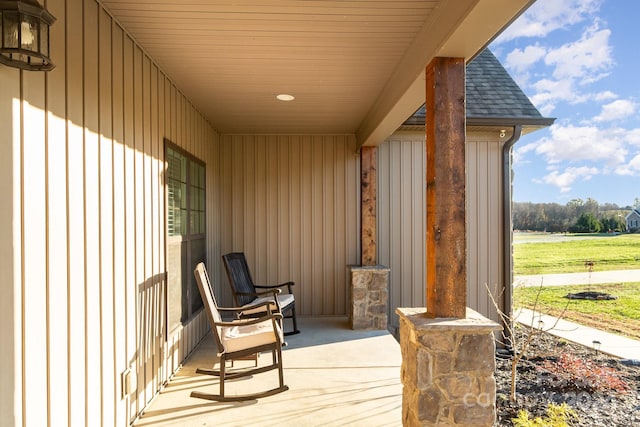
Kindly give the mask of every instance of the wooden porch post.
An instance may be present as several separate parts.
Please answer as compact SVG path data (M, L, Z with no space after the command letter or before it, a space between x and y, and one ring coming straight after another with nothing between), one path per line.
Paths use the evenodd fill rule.
M390 268L377 264L377 147L363 146L360 153L361 159L360 165L361 169L361 266L349 266L351 281L351 301L350 324L353 329L387 329L388 317L388 279Z
M426 68L426 148L427 218L426 269L427 273L426 294L427 317L442 318L450 317L462 319L466 317L466 240L465 217L465 62L463 58L434 58Z
M363 146L361 149L361 262L363 266L372 266L377 264L377 162L377 147Z

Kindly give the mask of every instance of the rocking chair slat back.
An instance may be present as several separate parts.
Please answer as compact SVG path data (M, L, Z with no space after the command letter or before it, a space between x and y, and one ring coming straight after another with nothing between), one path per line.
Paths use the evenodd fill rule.
M231 253L226 255L225 256L225 264L230 282L235 290L234 295L236 305L241 306L252 302L255 298L255 297L243 295L238 295L244 293L255 293L256 291L254 283L245 257L243 253Z

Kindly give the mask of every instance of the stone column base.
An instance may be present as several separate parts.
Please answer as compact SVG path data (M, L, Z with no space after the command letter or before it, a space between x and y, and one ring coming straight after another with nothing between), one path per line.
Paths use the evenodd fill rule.
M379 265L374 266L349 266L351 282L351 301L350 322L351 328L355 330L378 329L383 330L387 328L388 279L390 268Z
M403 426L492 426L496 419L496 387L494 375L495 365L495 344L493 332L501 329L500 325L467 308L465 319L434 319L426 317L426 308L399 308L395 311L400 315L400 342L403 361L401 376L403 387Z

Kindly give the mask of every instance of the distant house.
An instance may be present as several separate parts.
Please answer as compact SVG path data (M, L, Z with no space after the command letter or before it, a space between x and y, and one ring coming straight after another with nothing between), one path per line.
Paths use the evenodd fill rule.
M640 208L636 208L633 210L625 217L626 221L626 227L628 231L632 231L637 230L640 226Z

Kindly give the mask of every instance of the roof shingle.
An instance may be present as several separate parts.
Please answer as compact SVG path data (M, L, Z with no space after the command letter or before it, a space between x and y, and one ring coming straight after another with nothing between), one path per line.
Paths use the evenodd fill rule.
M480 52L466 67L466 98L467 120L480 119L489 119L504 120L510 123L521 121L530 124L536 124L547 126L552 123L553 119L543 117L502 65L488 48ZM404 123L408 125L425 124L425 106L423 105L415 114Z
M485 49L467 65L466 76L467 117L536 118L543 117L489 49Z

